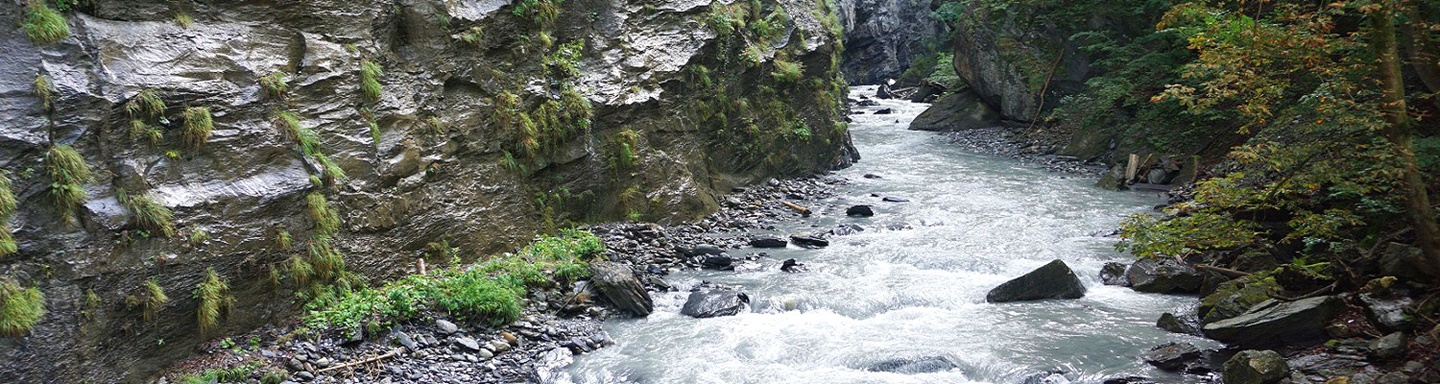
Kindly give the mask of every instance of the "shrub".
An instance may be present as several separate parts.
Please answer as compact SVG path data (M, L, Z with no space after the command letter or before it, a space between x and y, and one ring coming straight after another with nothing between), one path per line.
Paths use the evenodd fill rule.
M53 108L53 102L57 94L57 90L54 85L52 79L48 76L42 74L37 76L34 82L34 90L36 95L42 102L42 108L46 111L51 111Z
M42 319L47 312L43 293L35 287L23 288L17 283L8 279L0 280L0 336L7 336L16 337L28 333L37 322Z
M804 69L802 64L778 58L774 62L774 70L771 75L776 82L787 84L793 84L799 81L802 77Z
M284 139L294 142L298 145L303 144L299 139L302 137L301 132L305 129L302 124L299 115L294 112L287 110L277 110L272 121L273 125Z
M87 197L83 185L91 180L92 176L91 170L82 156L69 145L55 145L48 151L45 158L51 182L50 193L62 219L68 221L83 203Z
M228 283L217 275L213 268L208 268L206 274L205 280L194 289L193 296L197 301L197 322L202 335L214 329L233 306L234 299L230 292Z
M162 116L166 109L166 105L155 90L151 89L144 89L125 104L125 111L133 118L157 118Z
M33 42L40 45L46 45L56 43L70 36L70 29L67 21L63 15L50 7L40 0L29 0L22 26L28 38Z
M158 314L169 301L169 297L165 294L164 290L155 279L151 278L142 286L139 294L133 294L126 297L126 306L130 308L139 308L142 312L142 318L147 321L152 321L156 318Z
M187 147L192 150L197 150L203 146L209 139L214 128L211 112L209 107L189 107L184 110L182 117L184 121L182 128L183 132L183 139Z
M267 95L278 98L283 97L288 90L289 86L285 77L285 74L281 72L277 72L262 77L259 79L259 83Z
M173 221L173 213L166 207L156 202L149 196L144 194L132 195L123 189L116 189L116 199L133 214L136 226L145 230L162 234L165 237L172 237L175 233Z
M383 69L380 65L368 60L364 60L361 64L361 69L360 74L361 82L360 86L362 93L368 101L374 102L380 99L382 91L382 87L379 82L379 78L383 73Z
M345 264L343 257L333 246L329 237L324 235L314 238L309 244L309 258L308 262L314 271L314 276L323 281L332 281L344 274Z
M340 221L338 213L330 207L324 195L319 192L311 192L306 198L308 208L308 212L311 218L315 223L315 230L317 234L324 235L332 235L339 231Z

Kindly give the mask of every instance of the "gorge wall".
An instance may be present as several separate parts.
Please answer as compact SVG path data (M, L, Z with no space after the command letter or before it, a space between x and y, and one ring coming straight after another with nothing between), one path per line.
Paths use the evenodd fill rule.
M926 41L941 35L942 24L935 21L931 16L933 2L929 0L841 0L840 5L840 20L844 27L845 55L842 69L851 84L879 84L889 79L897 79L909 67L916 56L927 53Z
M0 376L14 382L141 382L208 339L287 318L297 309L294 264L337 267L337 280L377 281L406 273L417 258L444 264L450 256L433 250L456 246L467 259L506 250L570 220L641 219L668 222L697 218L716 208L716 196L734 186L771 177L843 166L857 158L843 123L837 8L824 2L786 0L745 2L556 0L348 0L210 2L144 0L87 2L63 14L70 36L52 44L39 44L21 27L41 3L12 0L0 6L0 144L0 168L11 181L19 210L7 221L19 250L0 257L0 278L42 292L46 312L25 334L0 337ZM215 328L201 331L196 290L212 274L227 282L232 305ZM79 155L93 177L59 181L75 165L59 162L67 147ZM153 301L159 288L170 300Z

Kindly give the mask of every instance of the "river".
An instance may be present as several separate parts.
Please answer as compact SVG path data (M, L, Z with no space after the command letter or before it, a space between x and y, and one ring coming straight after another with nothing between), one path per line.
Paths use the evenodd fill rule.
M831 246L814 250L792 248L768 252L776 259L795 258L809 268L805 273L763 272L684 271L666 277L682 291L656 295L656 311L647 318L609 321L604 327L619 344L580 356L567 368L574 383L1021 383L1097 383L1112 377L1141 376L1160 382L1184 382L1190 379L1152 369L1135 355L1169 341L1186 341L1210 348L1212 341L1163 331L1153 326L1159 314L1193 305L1194 298L1140 293L1101 284L1097 275L1104 262L1130 260L1112 248L1117 239L1105 237L1126 216L1164 202L1154 194L1107 191L1094 187L1090 178L1048 172L1013 160L974 154L945 143L937 134L905 130L909 122L928 105L882 99L879 106L862 108L849 128L864 160L836 174L852 181L826 202L806 202L825 208L803 223L776 229L775 234L811 232L849 222L867 229L859 234L831 237ZM1074 269L1089 291L1083 299L999 304L985 303L987 290L1059 257ZM679 314L689 288L704 280L743 287L752 299L750 311L729 317L695 319ZM902 361L947 362L954 368L919 373L878 371L879 366ZM872 204L877 215L867 218L845 218L843 208L853 204ZM887 204L871 194L907 198L911 202ZM851 93L873 95L874 87L857 87ZM893 108L894 115L871 114L881 108Z

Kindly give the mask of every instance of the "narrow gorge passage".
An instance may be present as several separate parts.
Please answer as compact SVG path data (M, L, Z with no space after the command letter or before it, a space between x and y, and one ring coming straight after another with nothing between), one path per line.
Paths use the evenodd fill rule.
M808 266L808 272L788 274L775 269L757 272L683 271L666 277L680 291L657 294L657 312L644 319L612 320L605 327L619 344L579 357L570 368L573 382L706 383L811 383L1100 382L1107 378L1137 375L1162 381L1183 379L1154 369L1133 356L1158 344L1177 340L1212 346L1212 341L1166 332L1154 327L1155 315L1194 303L1192 298L1136 293L1129 289L1102 285L1096 276L1103 263L1129 259L1111 249L1114 239L1096 235L1110 232L1124 216L1164 202L1150 194L1099 190L1088 178L1045 172L1009 159L975 155L944 143L937 134L905 130L909 121L927 105L882 99L879 106L859 109L851 128L864 160L836 175L850 180L831 200L802 202L818 210L804 225L775 229L776 234L823 231L845 223L859 224L865 232L832 238L830 247L814 250L791 248L768 253L776 260L794 258ZM985 304L986 291L1056 258L1066 261L1090 289L1084 299L1002 304ZM696 319L679 314L689 288L703 281L742 286L751 298L751 309L737 316ZM877 213L871 218L845 218L846 206L870 203ZM910 199L905 203L886 203L871 193ZM851 95L873 95L873 87L855 87ZM872 114L882 108L894 109L894 115ZM744 248L731 254L762 251Z

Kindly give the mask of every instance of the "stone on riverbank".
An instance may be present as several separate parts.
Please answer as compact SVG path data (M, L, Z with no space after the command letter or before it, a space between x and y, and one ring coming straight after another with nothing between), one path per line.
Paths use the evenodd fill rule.
M756 248L785 248L788 242L783 239L775 237L765 237L763 238L759 238L749 241L749 246Z
M590 269L593 275L591 280L594 287L618 308L640 317L647 317L653 310L653 301L649 293L631 270L626 266L612 262L599 262L591 264Z
M1126 276L1127 266L1122 263L1114 262L1109 262L1103 265L1099 276L1104 285L1121 286L1128 286L1129 282Z
M1289 376L1290 370L1282 356L1273 350L1246 350L1238 353L1224 363L1222 367L1223 382L1229 384L1270 384L1275 383Z
M817 248L829 246L829 241L820 237L811 235L798 234L790 236L790 241L799 246L805 248Z
M1187 334L1198 336L1202 336L1201 330L1197 320L1192 316L1182 317L1166 312L1161 315L1157 322L1156 326L1169 332Z
M967 90L950 94L939 99L929 108L916 117L909 126L908 130L935 131L953 131L1000 126L1000 116L995 110L985 103L974 93Z
M1200 348L1190 343L1167 343L1169 344L1159 345L1140 355L1141 359L1147 363L1163 370L1170 371L1177 371L1184 367L1185 365L1202 357L1202 352Z
M748 295L743 292L725 289L719 290L703 290L693 291L682 308L681 313L694 318L706 318L736 315L742 310L749 301Z
M1141 259L1132 264L1126 273L1126 277L1135 291L1153 293L1199 293L1204 280L1204 275L1190 266L1168 259Z
M1057 259L1029 273L1004 283L990 291L986 297L986 302L995 303L1052 299L1076 299L1084 296L1086 290L1072 270L1061 260Z
M870 217L874 215L873 209L868 205L857 205L849 207L846 211L846 215L853 217Z
M1327 336L1324 329L1329 322L1344 306L1342 300L1335 296L1323 296L1288 302L1268 300L1235 317L1205 325L1202 330L1207 337L1230 344L1246 348L1266 348L1280 346L1307 346L1324 340Z

